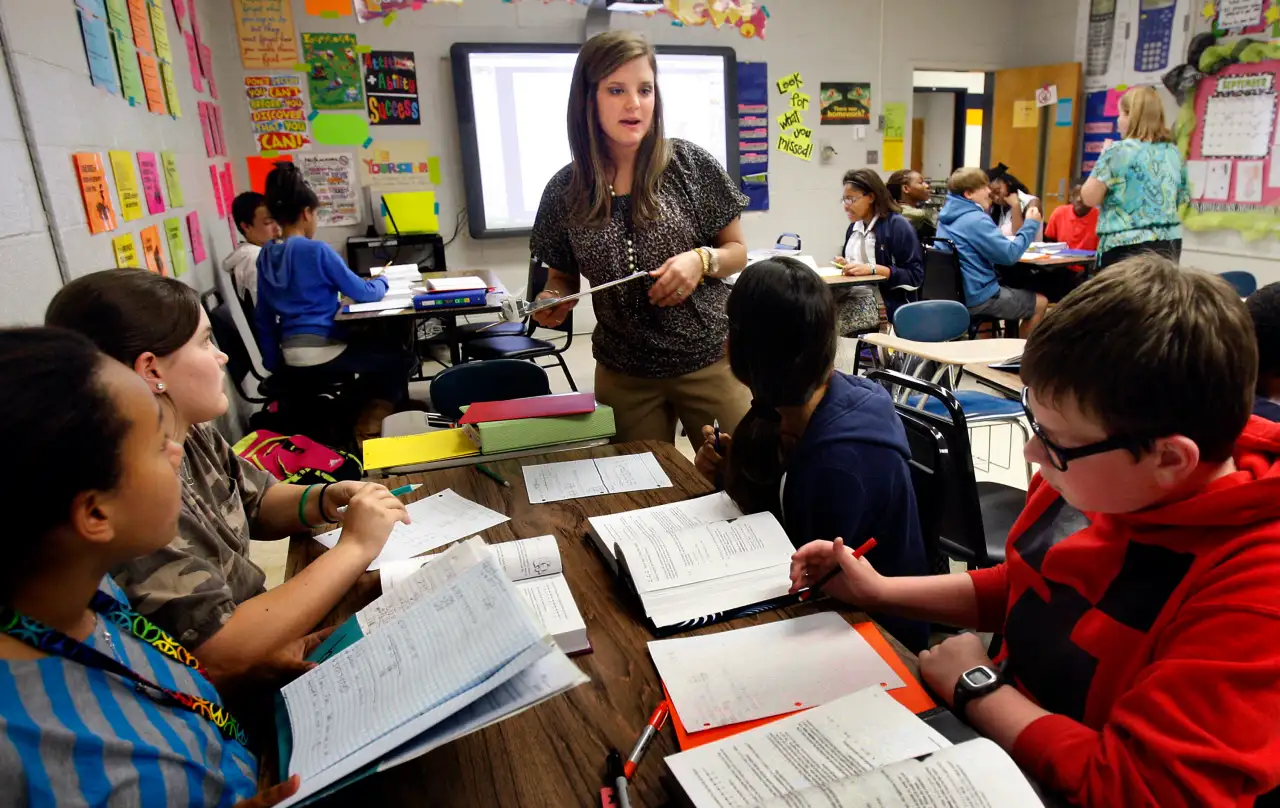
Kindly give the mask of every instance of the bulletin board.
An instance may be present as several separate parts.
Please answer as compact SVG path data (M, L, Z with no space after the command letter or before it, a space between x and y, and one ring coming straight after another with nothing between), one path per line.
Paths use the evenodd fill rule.
M1184 214L1184 226L1194 231L1231 229L1239 231L1248 241L1268 236L1280 236L1280 129L1277 125L1280 103L1280 61L1262 61L1254 64L1234 64L1201 81L1194 102L1194 126L1187 145L1187 168L1192 200Z

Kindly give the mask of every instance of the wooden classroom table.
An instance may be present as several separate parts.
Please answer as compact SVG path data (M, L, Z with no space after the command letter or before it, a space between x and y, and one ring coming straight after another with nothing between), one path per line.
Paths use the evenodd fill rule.
M511 520L480 533L490 543L555 534L570 587L586 623L593 650L574 659L592 681L533 708L392 769L349 785L319 803L325 806L430 806L434 808L482 808L486 806L519 806L523 808L591 808L599 805L606 755L614 747L625 757L663 694L645 643L655 638L621 602L614 579L586 534L587 517L673 502L710 493L712 488L671 443L639 442L490 464L512 485L508 490L470 467L393 477L388 486L420 481L424 486L406 499L415 500L449 488L470 500L511 516ZM521 465L637 453L652 450L675 487L536 505L528 503ZM654 741L632 781L629 795L635 808L659 808L686 800L662 759L679 751L669 723ZM685 636L735 629L826 610L838 610L852 623L867 621L866 615L827 599L701 628ZM337 624L381 594L378 573L366 573L322 624ZM306 535L293 537L285 577L294 576L325 549ZM913 675L919 676L916 656L886 635Z
M386 319L443 317L452 318L459 316L501 312L501 299L507 296L507 291L495 272L487 269L470 269L441 272L426 272L422 274L423 279L475 277L480 278L486 285L489 290L485 305L439 309L417 310L410 304L407 308L351 313L341 310L335 316L335 321L346 322L377 321ZM344 308L354 302L343 295L341 303Z

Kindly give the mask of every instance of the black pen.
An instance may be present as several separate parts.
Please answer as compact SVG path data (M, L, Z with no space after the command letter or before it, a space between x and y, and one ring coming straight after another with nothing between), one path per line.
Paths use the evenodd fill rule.
M714 445L714 449L717 455L721 457L723 463L723 456L721 452L720 430L718 422L718 419L713 419ZM722 489L722 473L718 464L715 475L715 487L718 491Z

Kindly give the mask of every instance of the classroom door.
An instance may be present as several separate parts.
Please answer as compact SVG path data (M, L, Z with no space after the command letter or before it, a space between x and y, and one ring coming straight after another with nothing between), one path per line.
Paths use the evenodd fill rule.
M1046 220L1055 208L1066 203L1076 161L1077 127L1082 114L1081 64L1072 63L1005 70L995 72L991 142L991 164L1005 163L1013 174L1042 200ZM1056 85L1059 104L1036 108L1036 91L1048 85Z

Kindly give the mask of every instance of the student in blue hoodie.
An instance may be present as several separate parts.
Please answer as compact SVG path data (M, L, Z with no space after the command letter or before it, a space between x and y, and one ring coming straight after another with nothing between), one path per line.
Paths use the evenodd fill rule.
M266 184L267 207L280 227L282 240L264 246L258 258L258 299L255 314L262 356L268 368L274 371L283 366L306 369L317 374L360 374L362 385L380 413L387 414L408 398L408 381L418 363L411 353L393 345L352 339L335 319L341 293L360 303L382 300L389 288L386 278L360 279L328 244L314 239L319 201L294 164L280 161L268 176Z
M922 575L928 572L908 462L910 455L905 433L888 392L870 381L833 370L836 352L835 311L831 289L805 265L791 258L775 258L755 263L742 272L728 299L728 352L732 374L751 390L754 402L732 436L721 432L717 449L713 426L703 427L704 442L695 460L700 471L711 481L724 477L728 493L745 512L769 511L779 518L797 548L812 540L842 538L853 547L874 536L878 544L867 556L878 570L888 568L890 575ZM929 627L920 621L876 616L882 625L913 651L926 647Z
M948 182L949 196L939 216L938 238L953 241L958 252L963 278L965 301L971 315L1021 321L1021 336L1025 339L1044 316L1048 303L1046 296L1028 290L999 286L995 266L1016 264L1037 234L1042 218L1040 210L1034 207L1026 210L1024 223L1013 237L1005 236L989 214L992 202L988 176L979 168L960 168L953 173Z

